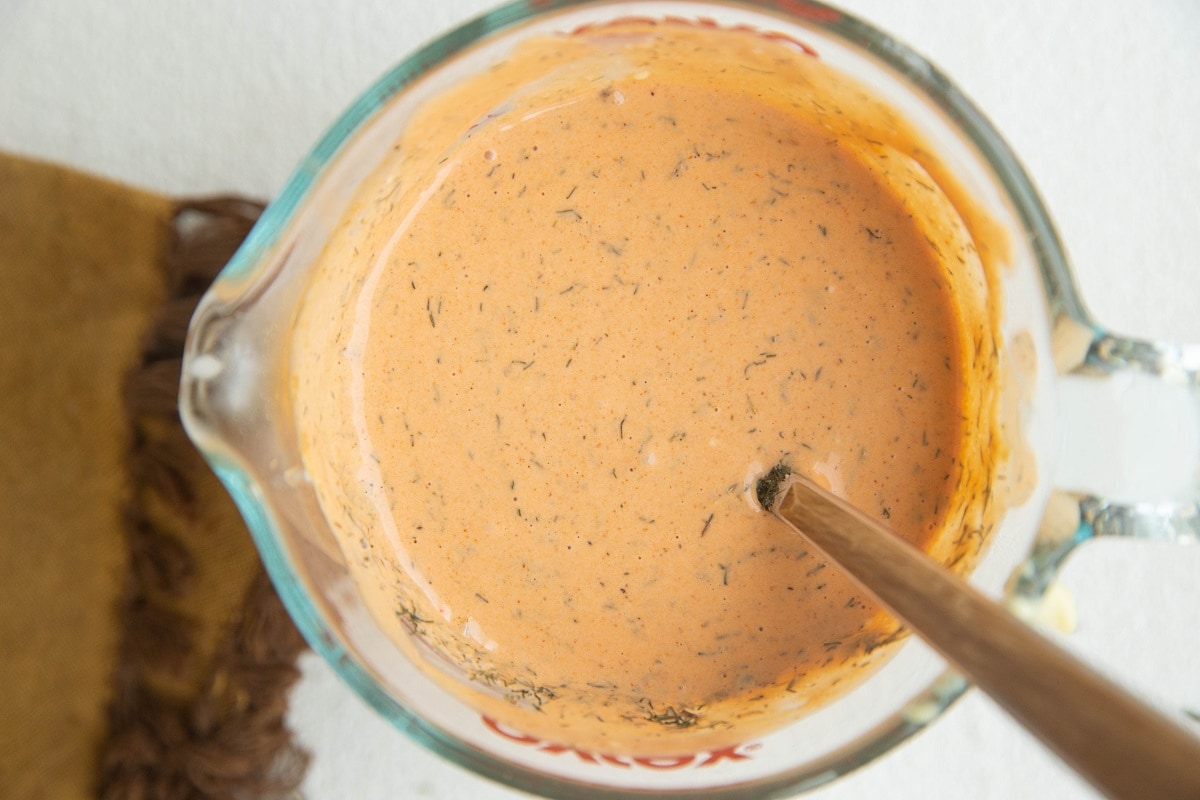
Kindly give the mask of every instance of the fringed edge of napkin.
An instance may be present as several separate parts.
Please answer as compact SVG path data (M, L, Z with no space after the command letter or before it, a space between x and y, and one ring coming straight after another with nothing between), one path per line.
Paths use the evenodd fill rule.
M288 690L299 675L295 662L305 646L260 565L236 617L225 623L219 644L197 694L187 699L171 695L154 676L179 673L193 651L194 622L171 607L170 599L188 591L196 567L194 554L132 499L124 510L131 568L120 611L122 634L109 719L109 735L99 758L97 796L103 800L182 800L186 798L260 798L293 796L307 766L308 755L294 743L284 724ZM251 229L263 206L234 197L182 202L176 208L166 257L168 300L144 347L141 363L129 376L126 403L134 434L127 462L134 487L164 500L190 524L197 523L196 498L189 473L195 453L179 422L177 404L181 357L188 323L199 298ZM166 437L145 437L137 421L160 420L169 432Z

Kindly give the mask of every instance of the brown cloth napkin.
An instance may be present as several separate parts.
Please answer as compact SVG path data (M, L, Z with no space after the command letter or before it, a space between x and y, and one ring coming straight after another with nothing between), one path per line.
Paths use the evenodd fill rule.
M261 570L256 552L235 508L182 431L176 412L179 360L188 319L200 294L232 254L261 211L261 205L235 199L179 202L53 166L0 154L0 795L15 798L136 800L285 797L298 785L306 760L283 726L287 690L297 676L294 662L304 646Z

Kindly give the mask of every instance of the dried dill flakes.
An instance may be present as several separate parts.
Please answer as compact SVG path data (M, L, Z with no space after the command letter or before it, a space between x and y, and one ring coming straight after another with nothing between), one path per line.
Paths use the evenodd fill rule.
M907 635L907 629L903 626L899 626L884 637L877 634L873 635L864 642L863 648L865 653L869 655L878 649L889 645Z
M756 486L756 498L763 509L768 510L772 508L784 481L788 478L792 471L787 464L780 462L759 479Z
M414 607L410 607L401 602L395 612L397 618L409 626L415 634L420 635L422 631L422 626L433 622L433 620L422 617Z
M777 354L770 352L760 352L757 358L747 363L743 370L743 375L748 379L750 376L750 370L755 367L763 366L771 359L776 358Z
M648 710L645 719L650 722L668 727L685 729L695 726L700 720L700 716L695 712L670 706L661 711L656 711L651 703L647 702Z
M527 678L506 676L494 670L476 670L470 674L470 680L489 686L497 687L503 691L507 700L515 705L526 705L540 711L543 705L559 697L559 692L551 687L537 684Z

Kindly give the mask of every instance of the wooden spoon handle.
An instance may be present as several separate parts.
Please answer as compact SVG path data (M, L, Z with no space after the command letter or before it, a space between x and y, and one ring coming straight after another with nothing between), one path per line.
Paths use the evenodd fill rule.
M816 545L1015 718L1099 790L1115 798L1200 798L1200 741L1067 653L876 521L803 478L794 475L794 482L779 494L772 511Z

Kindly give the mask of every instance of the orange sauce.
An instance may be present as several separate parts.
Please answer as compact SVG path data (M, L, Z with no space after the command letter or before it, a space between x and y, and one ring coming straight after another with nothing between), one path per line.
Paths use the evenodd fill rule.
M477 707L509 725L558 741L627 753L683 752L739 741L781 724L857 682L904 636L902 628L834 567L755 506L754 479L780 461L811 475L945 561L961 555L964 526L978 515L961 496L984 460L971 375L983 367L974 319L981 261L966 227L929 172L906 154L910 140L877 141L847 113L873 103L794 44L741 32L632 22L525 43L508 61L426 105L365 187L320 261L296 326L292 392L306 466L360 588L381 626ZM903 129L881 104L867 115L893 134Z

